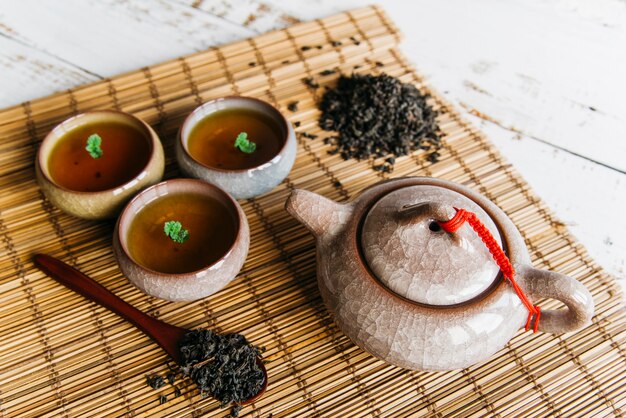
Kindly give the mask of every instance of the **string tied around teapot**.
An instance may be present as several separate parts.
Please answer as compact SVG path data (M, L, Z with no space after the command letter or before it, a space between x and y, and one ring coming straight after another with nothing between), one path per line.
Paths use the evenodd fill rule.
M470 212L463 209L455 208L456 213L449 221L438 221L438 223L445 232L453 233L459 229L466 221L478 235L484 243L488 249L503 275L511 284L520 299L529 312L525 328L525 330L529 330L532 322L533 316L535 317L533 332L537 332L538 327L541 314L540 307L532 304L521 288L515 280L515 271L513 266L508 258L491 233L480 220L475 213Z

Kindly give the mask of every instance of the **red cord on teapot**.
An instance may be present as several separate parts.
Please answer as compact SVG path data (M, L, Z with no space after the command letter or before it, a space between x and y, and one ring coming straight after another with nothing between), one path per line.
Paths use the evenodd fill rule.
M532 304L514 279L515 271L510 261L489 230L484 225L474 213L467 211L463 209L455 208L456 212L455 216L446 222L438 221L439 225L447 232L452 233L456 231L466 222L472 227L486 245L505 278L509 280L518 296L529 312L526 324L524 329L529 330L534 315L536 315L533 328L533 332L537 332L538 327L541 314L540 307Z

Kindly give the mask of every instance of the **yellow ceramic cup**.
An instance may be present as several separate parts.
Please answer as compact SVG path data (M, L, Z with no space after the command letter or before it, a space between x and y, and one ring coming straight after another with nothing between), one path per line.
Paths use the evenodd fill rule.
M112 218L118 215L127 201L141 190L160 181L164 171L164 152L160 141L156 133L148 124L134 116L126 113L110 110L103 110L84 113L68 119L55 127L44 139L39 149L36 160L36 176L40 187L47 198L56 206L65 212L77 217L94 220ZM104 126L110 123L128 125L146 140L148 146L144 147L147 156L141 156L147 161L137 174L129 178L122 179L120 183L104 190L92 191L73 190L58 183L51 174L51 157L56 145L72 131L83 128L87 125ZM71 163L66 169L72 170ZM128 158L136 158L139 156L131 156Z

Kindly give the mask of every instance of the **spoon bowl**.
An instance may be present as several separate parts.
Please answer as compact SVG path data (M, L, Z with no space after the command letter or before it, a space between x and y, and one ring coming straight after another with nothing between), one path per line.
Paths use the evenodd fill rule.
M115 313L128 321L161 346L164 350L177 364L182 365L182 360L179 349L179 342L190 330L165 323L139 310L118 297L85 274L63 262L51 256L37 253L34 257L34 262L37 267L52 278L75 292ZM263 386L257 394L238 404L246 405L256 401L264 394L267 388L268 380L267 371L261 359L257 357L257 363L264 376Z

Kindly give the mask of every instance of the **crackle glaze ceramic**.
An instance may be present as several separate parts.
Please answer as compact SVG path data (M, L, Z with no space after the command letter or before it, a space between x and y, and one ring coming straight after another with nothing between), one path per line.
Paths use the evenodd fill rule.
M163 175L165 162L163 149L160 141L154 130L143 121L130 114L112 110L101 110L83 113L70 118L55 127L44 139L38 151L36 162L36 177L40 187L47 198L56 206L68 214L85 219L98 220L116 217L131 197L141 190L160 181ZM136 176L125 183L112 189L92 192L86 192L67 189L53 181L48 168L48 161L50 154L57 143L68 131L93 122L104 124L108 122L128 124L143 134L150 143L150 156L144 169Z
M317 239L318 284L324 300L342 331L363 349L388 362L408 369L434 371L458 369L483 361L503 347L526 322L528 312L511 285L502 275L485 245L473 229L466 223L453 233L443 231L437 221L450 221L457 207L475 213L505 251L516 271L516 281L531 300L554 298L566 304L564 309L542 311L538 331L557 333L572 331L587 325L593 315L594 305L591 295L581 283L566 275L533 268L521 234L503 211L483 196L463 186L439 179L414 177L386 181L366 189L352 203L340 204L308 191L295 190L286 203L286 210L309 229Z
M245 215L240 205L225 192L218 187L196 179L172 179L157 184L146 189L130 201L121 214L116 225L113 240L113 248L120 268L129 281L145 293L152 296L171 301L194 301L215 293L224 287L234 279L241 269L247 256L250 240L249 226ZM197 271L178 274L167 274L152 270L135 261L130 255L127 244L127 235L133 219L144 206L162 196L177 193L190 193L205 194L221 201L229 210L238 223L236 237L232 246L219 260Z
M217 185L232 195L235 199L245 199L254 197L268 192L282 182L289 173L295 161L297 146L295 134L292 126L278 110L266 102L251 97L229 96L209 101L197 108L188 116L180 130L178 139L176 143L176 157L179 165L184 174ZM205 165L193 158L189 152L188 147L189 136L195 126L204 118L214 112L226 109L248 109L263 113L275 120L282 130L283 136L283 145L279 152L269 161L253 168L237 170L233 169L221 169Z

